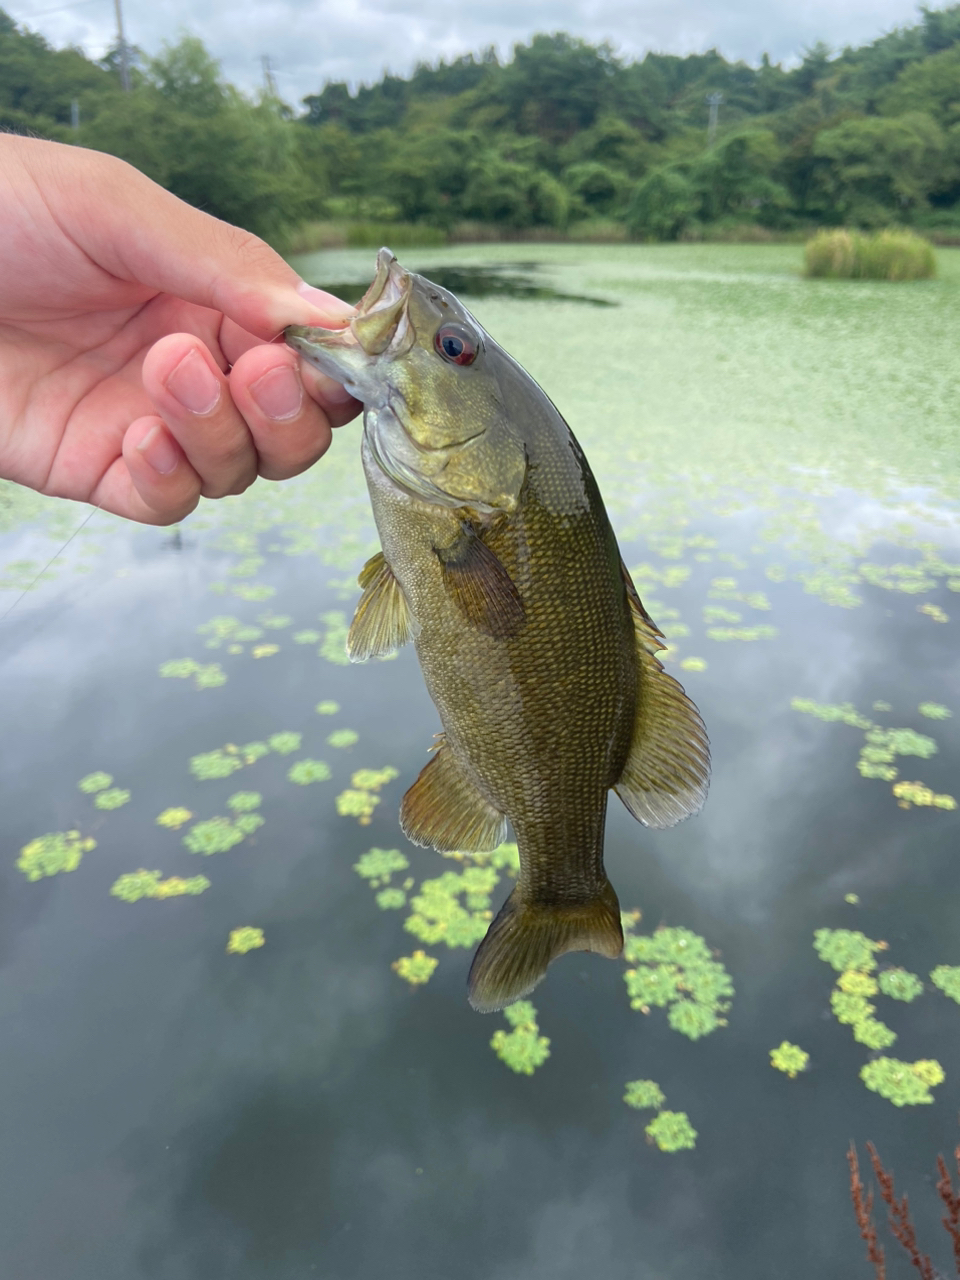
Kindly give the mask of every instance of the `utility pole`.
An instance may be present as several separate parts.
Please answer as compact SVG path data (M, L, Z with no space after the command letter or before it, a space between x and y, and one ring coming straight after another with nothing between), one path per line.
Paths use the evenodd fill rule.
M709 107L708 140L708 148L712 148L715 142L718 122L719 106L723 104L724 100L722 93L718 92L714 92L706 96L706 101Z
M71 127L74 131L79 128L80 120L80 113L79 102L76 98L71 101Z
M268 96L275 98L279 97L276 82L272 67L272 60L270 54L262 54L261 60L263 71L265 89Z
M129 92L131 88L129 51L124 32L122 9L122 0L115 0L115 8L117 24L118 46L120 57L120 72L122 88L125 92Z

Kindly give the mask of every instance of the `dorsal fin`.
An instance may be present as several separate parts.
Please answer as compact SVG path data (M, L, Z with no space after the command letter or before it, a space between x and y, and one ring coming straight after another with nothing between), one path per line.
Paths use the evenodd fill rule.
M709 741L699 711L677 680L666 672L655 654L666 647L663 636L643 606L626 569L622 567L636 635L639 664L639 683L632 744L627 762L615 790L633 816L646 825L659 828L671 826L699 810L706 799L710 773Z

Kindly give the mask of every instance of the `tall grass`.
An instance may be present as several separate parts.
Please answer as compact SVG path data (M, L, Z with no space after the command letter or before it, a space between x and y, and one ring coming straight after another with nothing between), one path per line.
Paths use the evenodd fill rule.
M805 245L805 272L808 277L835 279L863 279L900 281L932 278L936 271L934 250L928 241L909 231L889 230L868 234L840 229L821 231Z

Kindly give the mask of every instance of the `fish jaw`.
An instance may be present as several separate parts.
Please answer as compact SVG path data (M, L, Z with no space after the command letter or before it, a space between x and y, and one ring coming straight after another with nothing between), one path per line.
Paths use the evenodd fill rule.
M289 325L284 333L286 343L311 365L340 382L358 399L369 406L384 403L384 371L378 368L382 359L390 361L406 353L412 344L413 336L407 315L413 281L389 249L383 248L378 252L375 278L360 302L348 326L342 329Z

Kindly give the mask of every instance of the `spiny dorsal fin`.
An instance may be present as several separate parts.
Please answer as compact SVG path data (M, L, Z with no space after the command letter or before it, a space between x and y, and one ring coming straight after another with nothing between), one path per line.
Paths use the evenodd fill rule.
M516 634L525 621L525 609L518 590L498 557L469 526L464 526L461 535L451 547L436 550L442 566L445 585L468 622L495 639L506 639Z
M581 905L542 905L524 902L518 884L491 925L474 958L468 980L468 998L473 1008L481 1012L493 1012L527 995L542 980L551 961L569 951L591 951L614 959L621 954L623 942L619 903L610 882L605 880L595 898Z
M458 762L450 746L440 736L440 743L434 748L435 754L406 793L401 804L400 822L405 835L414 844L431 846L441 852L460 850L468 852L485 852L497 848L506 837L506 819L482 795Z
M359 662L391 653L409 641L414 633L414 623L405 597L381 550L368 560L361 571L357 582L364 588L347 637L347 652L351 661Z

